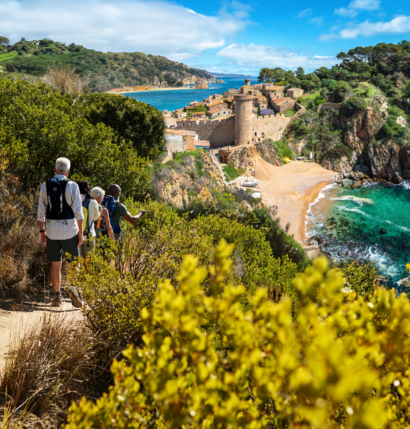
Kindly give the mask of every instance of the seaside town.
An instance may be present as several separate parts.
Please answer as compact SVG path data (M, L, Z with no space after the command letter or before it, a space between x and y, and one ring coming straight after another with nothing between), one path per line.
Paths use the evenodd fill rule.
M163 116L165 127L164 139L166 144L167 157L163 158L165 163L174 152L187 151L196 149L217 150L222 161L227 164L231 148L252 144L269 138L279 140L293 118L299 117L307 110L297 102L297 98L303 95L303 89L297 88L288 88L285 92L285 86L263 83L251 85L250 79L245 79L245 84L239 89L230 89L222 94L214 94L200 101L193 101L189 105L171 112L163 111ZM293 112L287 116L286 112Z

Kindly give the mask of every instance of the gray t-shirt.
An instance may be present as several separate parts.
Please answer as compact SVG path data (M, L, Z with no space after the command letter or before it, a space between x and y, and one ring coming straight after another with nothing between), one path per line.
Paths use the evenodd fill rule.
M115 208L113 212L113 215L114 229L121 226L121 218L127 215L128 211L125 205L120 202L117 201L115 204Z

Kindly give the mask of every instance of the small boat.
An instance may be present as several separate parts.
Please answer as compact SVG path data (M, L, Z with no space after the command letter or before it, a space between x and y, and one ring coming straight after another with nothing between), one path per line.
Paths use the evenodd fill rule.
M247 178L242 182L240 182L240 186L247 187L255 187L260 183L256 180Z
M284 158L285 161L289 164L291 161L289 158Z
M279 160L275 159L276 162L279 167L281 166L278 161Z
M257 199L261 199L261 192L254 192L251 196L252 198Z

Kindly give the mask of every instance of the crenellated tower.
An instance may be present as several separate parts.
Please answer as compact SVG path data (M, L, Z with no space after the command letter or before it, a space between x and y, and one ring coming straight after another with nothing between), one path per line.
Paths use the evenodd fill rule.
M244 94L238 94L234 96L235 106L235 146L245 145L252 141L252 118L253 96Z

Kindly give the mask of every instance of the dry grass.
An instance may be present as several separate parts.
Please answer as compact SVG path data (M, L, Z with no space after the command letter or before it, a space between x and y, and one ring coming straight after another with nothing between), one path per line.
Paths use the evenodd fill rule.
M89 88L88 82L82 78L72 69L67 66L62 65L49 69L43 77L43 81L50 85L54 89L58 90L62 93L67 93L73 95L80 94L86 92L88 92Z
M44 273L49 271L46 259L45 248L40 242L36 217L38 194L27 192L23 192L21 184L17 178L6 173L0 172L0 233L2 238L0 242L0 299L17 295L28 287L44 283Z
M98 388L95 375L97 371L95 337L84 326L81 322L76 322L67 315L45 313L40 324L32 327L15 341L16 346L9 355L0 382L0 394L4 401L8 401L14 413L18 413L25 408L38 416L48 411L51 405L59 408L59 412L67 410L72 400L77 400L83 395L92 396L93 389Z

